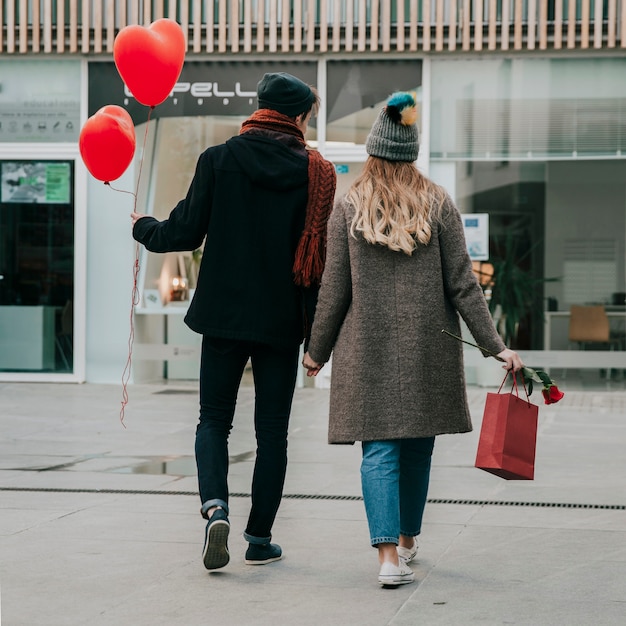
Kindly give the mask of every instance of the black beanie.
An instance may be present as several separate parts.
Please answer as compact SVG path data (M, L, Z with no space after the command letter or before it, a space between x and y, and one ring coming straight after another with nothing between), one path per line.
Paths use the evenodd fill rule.
M299 79L287 73L281 72L277 73L266 73L257 85L258 109L271 109L290 117L294 117L310 109L315 99L312 89Z

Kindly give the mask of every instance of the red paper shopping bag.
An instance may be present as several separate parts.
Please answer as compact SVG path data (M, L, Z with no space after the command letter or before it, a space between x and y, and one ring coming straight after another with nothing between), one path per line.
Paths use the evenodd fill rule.
M514 376L513 393L488 393L485 406L477 453L475 467L509 480L532 480L534 476L534 468L538 411L538 406L519 396L516 381Z

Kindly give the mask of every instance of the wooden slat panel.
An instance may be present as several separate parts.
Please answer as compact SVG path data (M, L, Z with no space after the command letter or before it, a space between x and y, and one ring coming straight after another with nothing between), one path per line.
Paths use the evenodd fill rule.
M608 5L608 17L607 40L607 48L614 48L616 45L616 37L617 15L617 0L609 0Z
M599 0L595 0L594 7L594 48L601 48L602 46L603 16L603 3Z
M38 2L34 2L32 8L32 52L40 52L41 30L41 16L40 3ZM0 51L2 48L2 35L0 32ZM75 5L77 6L79 0L76 0ZM0 11L2 6L2 2L0 2ZM78 21L76 29L78 33ZM78 52L78 46L76 50Z
M69 30L69 53L78 53L78 1L75 0L70 3ZM33 6L33 40L34 38L35 30L37 25L34 14L35 4L38 10L39 3L37 1Z
M302 0L293 0L294 4L293 35L293 48L294 52L301 52L302 50L303 15L302 4Z
M28 42L28 33L27 4L27 0L19 0L19 13L20 17L18 26L19 32L19 52L23 53L27 52ZM15 0L11 0L9 1L15 2Z
M449 4L449 19L448 42L448 50L453 51L456 49L457 25L457 0L452 0Z
M147 1L143 3L142 24L146 26L152 22L152 2ZM201 13L202 8L202 2L194 2L194 12L197 6Z
M510 0L504 0L502 3L501 30L501 42L500 46L502 50L508 50L510 41Z
M341 9L342 7L340 2L335 1L333 4L334 8L333 15L332 38L332 51L341 51Z
M277 52L277 0L269 0L269 52Z
M422 46L424 51L429 51L431 47L431 0L424 0L422 5L423 17L423 27L422 31L423 35L422 40L423 38Z
M140 11L139 4L138 0L130 0L130 7L129 5L127 24L135 25L139 24L139 15ZM112 2L106 3L107 11L109 7L115 3ZM115 14L115 11L112 12Z
M474 49L480 51L483 47L483 24L484 8L483 0L478 0L474 5L475 9L474 22Z
M576 43L576 2L572 1L568 1L568 17L567 40L567 48L574 48Z
M522 33L523 23L522 19L523 15L523 8L522 4L523 4L522 0L515 0L514 15L514 49L518 50L522 48Z
M409 31L409 51L417 51L418 47L418 0L411 0L410 5L410 13L409 20L410 18Z
M111 53L113 52L114 40L116 31L115 28L115 8L112 2L110 2L105 4L105 12L106 34L106 47L107 51ZM120 26L121 29L124 26Z
M99 53L103 52L103 19L102 6L101 2L94 2L94 44L93 46L94 52Z
M127 11L126 0L119 0L119 5L117 25L121 29L125 27L128 23L127 18ZM106 6L106 10L105 16L110 10L115 17L115 6L113 2L109 2ZM95 0L95 2L101 4L105 4L105 0Z
M344 46L346 51L353 51L354 33L354 0L348 0L346 7L346 20L344 42Z
M167 18L177 21L178 8L178 4L177 0L169 0L168 5Z
M15 5L13 0L9 0L6 6L6 25L7 35L6 39L7 43L7 52L11 53L15 52Z
M239 4L238 0L231 0L230 9L229 30L231 49L232 52L238 52L240 40L239 29ZM186 33L187 30L183 13L183 6L187 6L186 2L181 3L181 24Z
M327 0L320 0L319 4L320 8L319 23L319 51L324 52L328 51L328 4Z
M488 13L488 42L487 46L489 50L495 50L497 42L497 0L489 0Z
M90 41L91 19L91 4L90 0L82 0L82 11L81 34L81 52L87 54L90 50Z
M189 50L189 29L190 23L189 6L188 2L182 1L180 7L180 14L179 23L183 31L185 43L185 50ZM239 36L236 37L239 38Z
M383 51L390 51L391 31L391 11L390 0L382 0L381 7L381 42Z
M244 0L243 25L243 48L244 52L248 53L252 51L252 11L251 0Z
M367 25L366 16L366 0L359 0L359 13L358 34L357 51L364 51L366 48L366 29Z
M609 10L607 15L608 21L606 32L606 48L615 48L616 37L615 37L617 26L617 0L609 0Z
M590 0L581 0L581 27L580 48L585 49L589 47L590 18Z
M444 7L443 0L437 0L435 10L435 51L442 51L443 49L444 40L443 36L444 30Z
M561 49L563 41L563 0L555 0L555 4L554 33L554 49Z
M43 29L44 52L49 54L52 50L52 0L44 0ZM14 35L12 22L14 21L13 4L12 1L7 8L11 7L11 11L12 17L7 10L7 48L13 48L12 41L11 41ZM12 53L14 49L9 49Z
M370 51L377 51L379 47L379 36L380 14L380 4L379 0L371 0L370 36Z
M397 23L396 24L396 49L399 51L404 51L406 38L405 37L405 5L403 0L396 0Z
M463 0L462 19L462 50L470 50L471 32L471 0Z
M539 48L543 50L547 49L548 27L547 21L548 15L548 0L540 0L539 11Z
M57 26L56 24L57 42L56 48L57 50L57 54L63 54L65 51L65 2L57 2Z
M211 53L215 50L215 22L214 3L205 3L206 40L205 42L206 52Z
M218 52L226 52L227 46L227 0L219 0L218 15Z
M265 0L257 0L257 44L256 49L260 52L264 50L265 44Z
M621 26L620 30L621 38L621 47L626 48L626 0L621 0Z
M291 0L282 0L281 31L281 48L283 52L288 52L290 48L291 13Z
M202 49L202 2L194 2L193 7L191 21L191 37L192 39L191 48L194 53L199 53Z
M536 37L536 13L537 9L536 0L528 0L527 30L527 35L526 39L527 41L526 47L529 49L535 49Z
M164 0L153 0L154 10L154 14L151 21L155 21L164 17L165 16L164 9ZM212 7L213 3L211 3L208 5ZM211 16L211 22L213 22L213 18Z
M0 53L2 53L4 46L4 29L0 27ZM5 14L4 7L4 0L0 0L0 15L4 15Z

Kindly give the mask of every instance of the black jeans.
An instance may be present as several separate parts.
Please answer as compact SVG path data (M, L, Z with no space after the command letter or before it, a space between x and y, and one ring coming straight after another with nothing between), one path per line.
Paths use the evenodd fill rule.
M281 501L287 465L287 442L288 426L298 366L299 345L287 350L280 350L265 344L204 336L203 340L200 373L200 419L196 433L195 449L200 495L204 512L209 508L208 504L216 500L225 503L228 511L228 439L232 426L238 391L245 367L250 357L255 387L255 403L254 418L257 446L251 493L252 505L245 533L258 542L269 541L273 524Z

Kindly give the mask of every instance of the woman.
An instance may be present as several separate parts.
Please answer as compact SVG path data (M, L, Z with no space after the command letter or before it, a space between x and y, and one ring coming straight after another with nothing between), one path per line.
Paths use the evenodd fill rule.
M419 150L416 103L412 93L393 94L373 125L365 146L369 155L363 171L344 197L337 201L328 224L328 253L310 342L302 363L314 377L333 352L330 404L329 443L338 444L362 441L362 486L372 545L378 549L380 568L378 580L385 587L413 582L414 576L408 565L415 557L429 481L431 458L435 435L466 432L472 429L465 388L461 343L450 339L442 330L460 335L459 313L479 345L501 358L505 369L520 370L523 365L517 353L505 347L495 328L468 256L460 214L445 191L422 175L414 165Z

